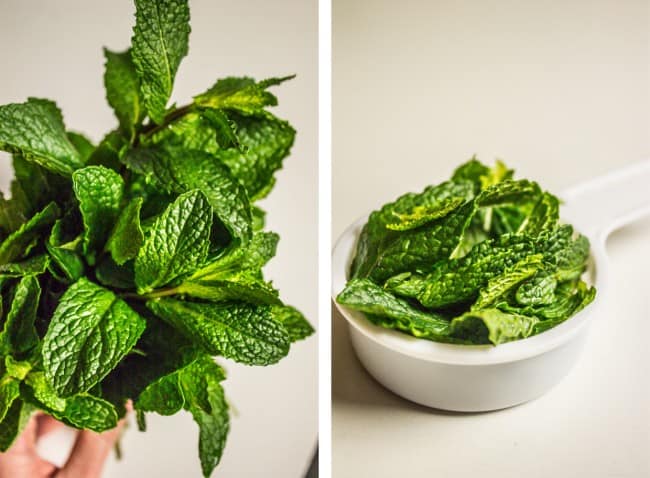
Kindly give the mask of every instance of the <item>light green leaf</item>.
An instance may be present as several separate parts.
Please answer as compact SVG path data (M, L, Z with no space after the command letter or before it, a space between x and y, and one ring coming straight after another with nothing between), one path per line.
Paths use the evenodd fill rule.
M253 79L248 77L230 77L218 80L209 90L195 97L195 103L201 106L215 108L233 109L248 114L258 113L266 107L277 105L277 99L274 95L267 91L267 87L278 85L285 81L292 79L296 76L294 75L281 78L273 78L257 82Z

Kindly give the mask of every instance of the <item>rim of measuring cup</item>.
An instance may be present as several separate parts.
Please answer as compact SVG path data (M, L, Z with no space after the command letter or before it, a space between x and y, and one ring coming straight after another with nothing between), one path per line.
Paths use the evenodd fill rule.
M356 248L357 238L363 226L367 221L369 215L364 215L348 227L337 241L332 253L332 298L337 308L350 325L367 338L393 351L426 361L459 365L487 365L517 361L539 355L563 345L577 335L593 316L594 308L606 293L607 262L605 254L603 240L592 241L591 255L588 270L591 277L590 281L597 289L596 300L577 314L551 329L540 334L523 339L498 345L470 345L448 344L417 338L395 330L383 328L370 322L362 312L350 309L336 302L336 297L343 289L347 281L347 273Z

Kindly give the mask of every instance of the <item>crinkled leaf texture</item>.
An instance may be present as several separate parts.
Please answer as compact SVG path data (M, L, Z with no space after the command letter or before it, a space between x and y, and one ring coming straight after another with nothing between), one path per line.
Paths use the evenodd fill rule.
M350 272L351 279L336 300L343 305L364 312L369 320L379 326L396 329L414 336L444 342L479 344L496 344L525 338L552 328L572 316L591 302L596 291L581 280L589 255L589 241L583 236L575 234L571 226L559 224L559 200L531 180L513 180L514 172L499 161L491 169L473 158L456 169L451 180L427 188L420 194L409 193L373 212L360 234Z
M286 329L275 319L271 306L232 302L217 303L213 304L190 302L165 298L147 302L147 305L152 312L179 330L190 340L195 342L212 355L220 355L248 365L267 365L275 363L288 354L291 340Z
M189 9L187 0L135 0L136 8L136 23L132 40L132 59L140 82L143 99L150 117L158 124L162 123L166 112L166 106L173 88L175 76L181 61L188 51L188 40L190 31L189 20Z
M159 216L149 230L147 238L137 257L135 264L135 279L139 293L147 293L158 287L165 285L179 277L192 272L203 265L208 255L213 214L212 209L205 195L199 191L192 191L181 195Z
M105 377L133 347L145 328L145 320L141 317L113 293L83 278L67 290L60 300L43 341L43 364L48 380L57 394L64 397L87 391Z

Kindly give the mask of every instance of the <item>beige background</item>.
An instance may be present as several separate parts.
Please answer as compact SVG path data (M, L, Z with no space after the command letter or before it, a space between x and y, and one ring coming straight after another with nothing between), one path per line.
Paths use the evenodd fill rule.
M414 191L447 178L455 166L475 153L486 162L500 156L522 176L536 178L552 192L629 163L650 157L650 4L646 1L520 1L334 0L333 9L333 233L336 238L354 219L405 192ZM650 267L650 219L614 233L607 246L611 258L612 290L601 321L594 324L584 356L570 375L545 397L519 407L487 414L450 414L414 405L385 390L362 369L350 346L346 327L339 315L333 315L333 468L335 478L408 476L414 478L434 476L455 477L637 477L650 475L650 375L647 339L650 332L650 304L647 292L647 272Z
M179 69L173 100L182 103L211 85L218 76L249 75L259 78L296 73L299 78L277 89L281 104L276 113L290 120L299 132L293 153L278 176L277 188L263 205L269 212L268 226L282 235L278 254L267 270L287 301L297 306L315 323L317 314L317 2L300 0L267 1L263 0L229 1L191 0L192 26L190 53ZM129 46L134 8L131 1L35 0L3 0L0 18L0 104L23 101L28 95L57 99L69 128L85 131L96 141L117 123L104 99L102 80L103 66L102 45L118 51ZM225 384L227 395L240 414L233 419L225 455L215 477L302 477L315 447L317 431L317 337L295 345L290 356L278 365L266 368L243 367L224 361L230 376ZM198 430L189 415L183 414L171 418L150 415L148 433L129 430L123 444L125 458L122 463L110 462L105 473L106 478L174 477L200 477L197 447ZM0 187L6 191L10 178L9 162L4 154L0 159ZM48 446L60 446L61 437L55 437Z

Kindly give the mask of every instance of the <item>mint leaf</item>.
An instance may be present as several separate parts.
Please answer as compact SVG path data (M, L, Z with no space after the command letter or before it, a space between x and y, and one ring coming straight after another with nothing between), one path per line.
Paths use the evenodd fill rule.
M134 138L138 127L146 115L144 103L140 93L140 84L130 49L124 52L117 53L104 48L104 55L106 60L104 78L107 101L113 109L122 129L130 138Z
M295 342L306 338L313 334L315 331L311 324L307 320L302 313L293 307L289 306L281 306L273 308L273 313L274 319L281 323L288 332L291 342Z
M92 257L91 262L94 262L94 251L100 250L103 246L105 239L110 232L120 212L120 205L124 192L124 183L122 179L116 172L101 166L89 166L75 172L73 176L73 189L79 204L84 224L83 253Z
M166 298L147 302L147 307L156 315L176 328L188 338L202 347L210 354L223 356L248 365L268 365L276 362L288 354L290 341L287 331L273 319L271 306L240 303L228 303L208 304L182 301Z
M166 105L172 92L175 76L181 61L188 51L188 39L190 31L189 20L189 8L186 0L135 0L136 8L136 23L132 40L132 58L141 86L141 90L145 105L151 119L159 124L163 121L166 110Z
M262 112L265 107L277 105L277 99L274 95L267 91L267 87L278 85L287 80L293 79L295 75L279 78L272 78L258 82L251 78L247 77L230 77L218 80L209 90L195 97L195 103L201 106L215 108L231 109L250 114Z
M74 170L83 166L79 153L70 142L66 134L61 113L54 103L47 100L29 98L27 102L19 104L9 104L0 106L0 149L12 153L20 154L26 159L37 163L50 171L66 176L70 176Z
M204 477L209 477L219 462L223 453L230 426L228 406L223 389L220 383L225 377L222 369L208 357L204 357L189 367L179 378L181 388L186 399L185 407L192 415L200 430L199 443L199 453Z
M341 304L375 316L383 317L393 320L381 324L384 326L407 332L417 337L422 337L442 341L449 335L449 322L439 314L420 311L404 300L396 297L367 279L354 279L349 281L345 288L337 297L337 301Z
M192 272L202 265L207 258L212 220L212 209L204 194L199 191L193 191L180 195L155 222L148 232L148 236L136 259L135 266L135 279L140 293L146 293L156 288L167 284L179 277Z
M4 452L8 450L27 424L33 410L32 406L19 399L13 400L13 402L5 417L0 423L0 452Z
M64 237L64 222L61 220L57 220L52 229L49 239L46 243L46 247L49 254L57 269L56 275L63 281L68 282L76 282L84 273L85 267L83 261L77 251L81 238L67 242Z
M53 203L51 203L42 210L36 214L19 228L5 239L0 245L0 264L5 264L20 259L25 256L26 250L30 248L30 244L35 240L54 223L60 214L60 209Z
M247 271L243 271L232 275L225 279L202 280L198 279L194 280L190 279L180 284L177 288L177 293L186 295L197 298L214 302L220 302L232 300L239 300L251 303L260 304L283 304L280 300L278 291L270 284L260 279L256 274Z
M122 265L127 261L136 257L140 249L144 243L144 235L140 223L140 214L144 199L139 197L131 201L120 214L117 222L106 244L106 250L110 251L113 258L118 265Z
M36 256L18 263L11 263L0 265L0 276L9 277L20 277L28 275L41 275L47 271L49 264L49 258L45 255L39 255L41 256Z
M68 425L80 429L88 429L99 433L114 428L117 424L118 416L114 406L101 398L85 393L63 398L57 395L42 372L32 372L27 377L25 382L29 388L26 394L37 406L46 410L48 414Z
M236 132L241 148L223 149L216 153L218 157L230 170L235 177L242 183L253 200L257 200L266 196L274 184L274 174L282 167L283 161L289 154L294 143L296 133L289 123L279 119L269 113L253 116L246 116L235 113L229 113L229 117L236 126Z
M145 176L158 187L170 193L182 193L197 189L204 193L216 215L234 238L244 244L248 243L252 236L252 220L250 203L245 190L233 176L229 170L212 156L201 151L173 149L167 150L157 149L133 149L125 158L127 166L134 171Z
M38 280L32 275L27 275L20 280L16 287L12 303L1 333L0 334L0 342L4 356L10 354L16 357L21 357L37 346L40 340L34 325L36 320L37 310L40 298L41 290Z
M46 206L53 201L61 203L67 199L70 184L68 179L53 173L35 163L28 161L20 155L13 155L13 163L15 180L11 183L11 190L12 200L19 204L21 215L28 218Z
M528 337L533 333L534 327L539 320L535 317L506 313L497 309L474 310L452 320L450 326L451 334L461 339L469 340L473 343L491 343L495 345L506 342Z
M43 364L47 378L57 393L64 397L87 391L109 373L132 348L145 328L145 321L123 301L110 292L82 278L67 290L60 300L43 341Z
M0 422L4 421L14 402L19 398L20 392L20 382L10 376L6 375L0 379Z

